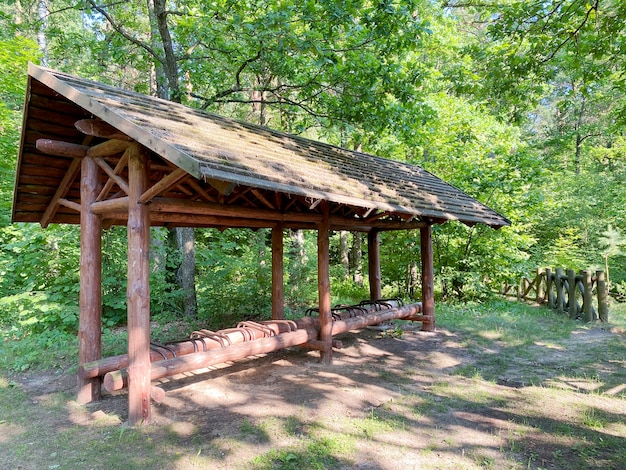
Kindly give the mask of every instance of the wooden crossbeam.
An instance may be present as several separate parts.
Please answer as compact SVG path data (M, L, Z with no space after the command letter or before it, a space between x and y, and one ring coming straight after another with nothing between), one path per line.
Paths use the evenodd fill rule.
M115 173L114 169L110 167L110 166L104 159L99 157L100 158L95 158L96 163L102 168L109 177L112 180L127 194L129 194L129 188L128 184L125 180Z
M180 168L177 168L171 173L162 179L151 187L143 194L139 197L139 202L144 204L152 200L156 196L160 194L178 183L189 174L186 171Z
M128 196L122 197L113 199L109 199L104 201L98 201L91 204L91 213L101 215L104 217L110 216L110 214L115 213L127 213L129 204L128 200Z
M58 200L58 204L76 211L79 212L81 211L81 205L75 202L68 200L64 198L59 198Z
M199 201L192 201L168 198L154 198L150 207L151 213L164 213L193 214L199 216L210 216L263 220L274 222L284 222L292 226L300 224L304 227L314 223L320 223L324 217L320 214L311 214L296 212L288 212L266 209L224 205ZM405 222L395 221L381 221L369 222L350 217L330 216L329 218L332 229L341 229L361 231L368 231L375 227L380 230L394 230L422 228L428 225L418 221Z
M124 168L127 164L128 160L128 150L126 150L120 159L117 163L113 171L115 175L119 175ZM99 201L103 200L107 196L111 189L114 183L114 179L108 179L103 188L98 196L96 200Z

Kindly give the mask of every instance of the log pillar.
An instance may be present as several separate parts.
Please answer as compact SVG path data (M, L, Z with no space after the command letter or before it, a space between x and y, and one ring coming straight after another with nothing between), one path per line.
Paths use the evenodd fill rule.
M422 331L435 331L435 323L434 316L435 312L434 301L434 265L433 256L432 233L432 226L430 226L420 228L421 265L422 263L422 315L432 318L432 321L424 321L422 324Z
M556 307L558 313L564 313L565 306L564 293L564 273L562 268L556 268L555 282L556 290Z
M377 230L368 231L368 272L370 291L370 300L374 301L382 299L381 275L380 258L380 232Z
M279 320L284 319L284 250L283 227L281 222L272 228L272 319Z
M543 303L544 295L544 293L542 289L543 285L542 281L543 275L543 271L539 268L537 269L536 282L536 303L540 305Z
M330 364L332 360L332 322L331 309L329 255L329 246L330 242L329 238L329 210L327 202L322 202L323 218L322 222L318 226L318 235L317 239L318 251L318 284L319 306L320 337L321 347L321 361L326 364Z
M576 319L578 315L578 311L576 299L576 291L577 287L576 274L573 269L567 269L566 274L568 282L568 289L567 293L568 297L568 314L571 319Z
M605 322L609 321L608 294L607 283L604 271L596 271L598 308L598 313L600 321Z
M150 392L151 372L150 349L150 312L149 261L150 223L148 207L138 201L148 187L147 168L147 155L137 143L133 143L129 149L129 171L128 182L129 186L128 233L128 277L127 292L128 362L129 390L128 394L129 408L129 422L130 426L150 422Z
M592 284L592 273L588 270L582 271L583 283L584 290L583 291L583 317L585 324L594 320L592 301L593 301Z
M546 294L547 304L548 308L555 308L555 299L553 291L553 286L554 282L551 268L545 268L546 282Z
M101 284L102 270L101 243L102 226L100 216L93 214L90 209L92 203L96 200L101 188L98 166L92 158L86 157L81 161L81 180L80 195L81 199L80 232L80 265L79 326L78 337L79 341L78 352L78 358L79 368L82 364L101 359L101 328L102 294ZM99 378L81 379L79 376L77 401L82 404L101 399L101 384Z

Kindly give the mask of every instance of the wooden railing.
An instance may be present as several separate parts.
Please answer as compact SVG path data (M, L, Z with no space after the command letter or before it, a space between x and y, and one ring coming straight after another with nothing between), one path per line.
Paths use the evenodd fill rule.
M554 271L549 268L537 270L536 276L532 280L527 277L522 278L518 285L504 284L500 293L506 296L516 296L518 300L525 300L544 304L560 313L567 313L571 319L580 319L586 322L598 320L608 323L608 296L606 280L604 271L596 271L594 275L591 271L585 270L577 274L574 270L558 268Z

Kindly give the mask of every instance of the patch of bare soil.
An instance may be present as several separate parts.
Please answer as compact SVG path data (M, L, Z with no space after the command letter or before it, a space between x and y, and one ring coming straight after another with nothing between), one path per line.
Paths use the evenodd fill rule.
M153 405L153 424L145 431L163 459L157 468L185 469L190 468L234 469L239 468L298 468L300 453L321 451L313 445L326 446L325 457L318 461L318 468L368 469L547 468L592 468L617 469L621 463L597 443L611 436L611 444L626 447L625 403L621 392L613 396L591 395L579 387L546 387L546 383L526 384L520 379L526 371L513 368L494 381L454 374L456 369L473 365L481 358L469 356L461 337L442 329L428 334L407 322L400 336L367 328L341 337L343 348L335 351L333 365L320 365L319 353L293 348L159 381L158 385L167 392L164 402ZM82 426L100 423L116 426L127 419L126 393L117 393L84 408L69 402L67 422ZM21 382L34 403L60 391L73 391L75 379L67 374L49 375L26 375ZM614 333L592 329L571 337L576 347L543 348L535 368L541 369L543 363L573 363L566 355L572 350L584 350L586 343L610 339ZM543 380L557 380L562 371L554 369ZM596 429L584 419L597 418Z

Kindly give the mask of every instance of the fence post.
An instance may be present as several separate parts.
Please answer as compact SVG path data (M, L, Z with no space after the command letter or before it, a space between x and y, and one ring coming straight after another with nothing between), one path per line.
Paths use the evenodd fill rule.
M564 313L564 295L563 282L564 276L562 268L556 268L555 282L556 288L556 308L558 313Z
M542 286L542 275L543 275L542 271L539 267L537 270L536 281L536 301L540 306L543 302L543 297Z
M608 309L608 300L606 280L604 271L596 271L597 281L598 310L599 314L599 319L603 322L609 322L608 318L609 314Z
M585 270L582 273L584 290L583 293L583 304L584 322L587 323L593 321L593 309L592 300L593 296L592 291L592 275L591 271Z
M554 298L552 290L553 279L552 278L552 272L551 268L546 268L545 270L546 280L547 302L548 308L553 308L555 307L554 302Z
M576 319L578 312L576 301L576 272L572 269L568 269L566 270L568 282L568 307L569 317L572 319Z

